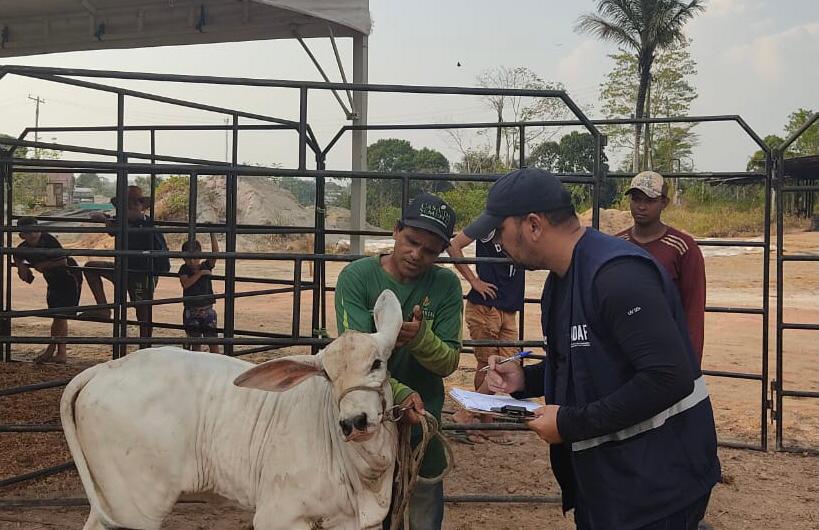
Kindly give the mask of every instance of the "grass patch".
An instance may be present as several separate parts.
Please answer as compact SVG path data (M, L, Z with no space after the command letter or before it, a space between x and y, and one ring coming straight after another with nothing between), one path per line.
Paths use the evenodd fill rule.
M745 205L741 204L713 203L677 207L670 205L663 214L663 222L697 237L737 237L760 236L764 233L764 206L756 204ZM805 230L809 227L810 221L801 217L785 215L785 231ZM772 223L771 229L775 231L775 224ZM774 215L772 211L772 221L776 221Z

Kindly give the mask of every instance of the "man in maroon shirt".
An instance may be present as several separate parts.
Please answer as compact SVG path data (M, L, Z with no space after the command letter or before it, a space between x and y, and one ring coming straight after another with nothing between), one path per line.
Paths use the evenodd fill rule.
M667 193L668 187L660 174L652 171L644 171L634 177L626 194L630 196L630 208L634 223L632 227L616 235L634 243L646 250L663 266L678 289L686 316L690 338L699 362L701 365L704 336L704 319L706 292L706 282L704 262L701 251L691 236L662 223L661 214L670 202Z

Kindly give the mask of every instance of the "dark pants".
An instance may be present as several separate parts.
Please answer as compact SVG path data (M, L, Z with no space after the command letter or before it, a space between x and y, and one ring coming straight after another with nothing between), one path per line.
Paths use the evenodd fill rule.
M669 516L641 528L640 530L696 530L699 523L705 516L710 497L710 492L693 503Z
M417 483L409 504L409 515L411 530L440 530L442 525L444 510L444 497L443 480L432 484L419 480Z

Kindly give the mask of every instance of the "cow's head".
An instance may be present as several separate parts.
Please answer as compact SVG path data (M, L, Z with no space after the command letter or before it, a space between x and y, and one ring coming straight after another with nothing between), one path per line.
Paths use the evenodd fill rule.
M268 361L242 373L233 381L236 386L278 392L286 391L308 378L316 375L325 377L331 382L339 413L339 424L347 440L362 441L370 438L380 425L386 410L387 400L385 394L390 392L388 380L387 364L402 324L402 313L400 303L392 291L384 290L377 300L373 311L377 332L371 334L347 331L317 354L292 356Z

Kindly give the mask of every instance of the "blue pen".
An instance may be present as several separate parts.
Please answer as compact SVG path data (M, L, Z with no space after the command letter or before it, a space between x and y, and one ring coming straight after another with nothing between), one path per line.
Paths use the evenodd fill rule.
M532 351L520 351L514 355L498 362L495 364L498 365L503 364L508 362L513 361L519 360L527 357L532 354ZM489 371L489 365L479 370L479 372L485 372Z

